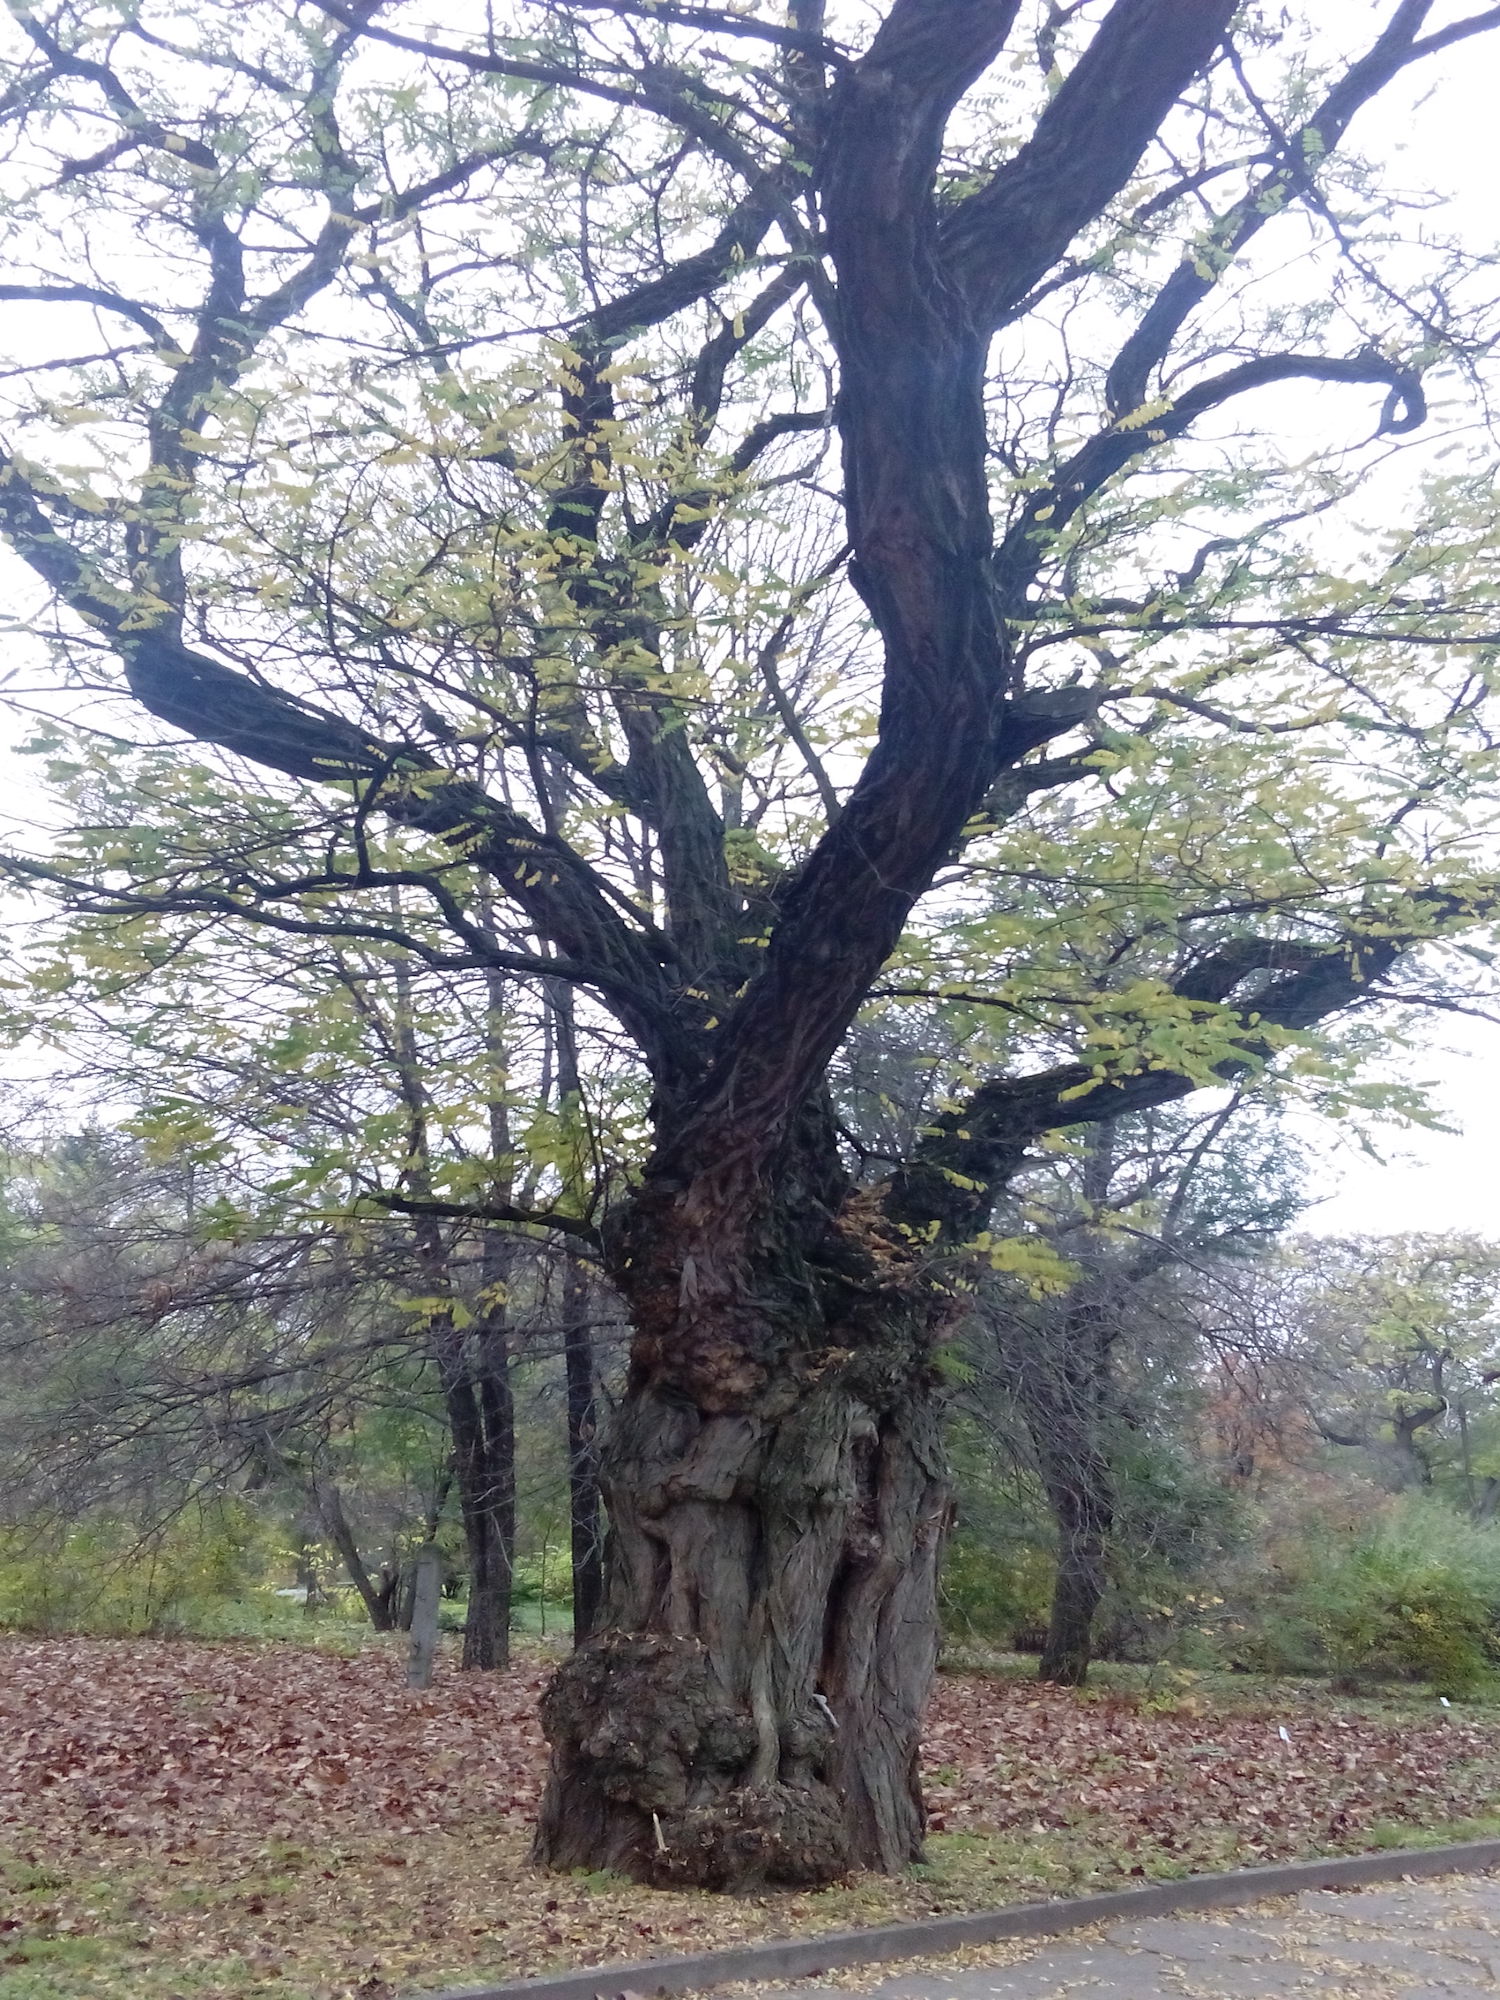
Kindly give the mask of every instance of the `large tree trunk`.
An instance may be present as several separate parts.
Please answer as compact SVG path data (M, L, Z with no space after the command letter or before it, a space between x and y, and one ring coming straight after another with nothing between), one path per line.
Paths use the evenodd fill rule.
M555 1752L535 1852L553 1868L609 1866L638 1878L720 1887L832 1881L852 1867L894 1870L920 1857L924 1818L917 1777L918 1724L936 1661L936 1567L949 1503L934 1408L919 1375L880 1413L841 1380L820 1387L790 1410L713 1415L649 1393L627 1398L608 1439L604 1479L612 1529L606 1632L585 1644L548 1690L543 1719Z
M838 287L828 326L837 349L851 579L879 628L884 656L878 743L821 841L768 901L764 952L750 958L715 812L705 809L701 774L669 763L678 731L628 717L633 769L652 792L673 953L694 976L670 1001L674 1021L698 1004L709 1041L692 1050L642 1020L655 1061L657 1147L638 1195L608 1219L606 1256L635 1328L630 1379L602 1458L611 1537L605 1621L554 1678L542 1710L554 1754L535 1848L542 1861L715 1886L828 1881L852 1864L891 1871L919 1855L918 1722L936 1659L936 1568L949 1507L928 1344L936 1329L924 1255L982 1230L1013 1132L998 1136L979 1177L933 1159L880 1194L848 1190L822 1093L829 1066L873 979L1003 764L1058 731L1008 733L1018 688L1005 618L1025 605L1045 545L1096 484L1086 467L994 546L983 387L991 332L1130 176L1156 124L1217 44L1231 0L1174 12L1173 33L1131 5L1060 91L1048 137L1076 100L1099 107L1057 151L1033 152L1019 175L1024 192L941 236L934 190L948 115L1003 47L1016 7L996 6L893 7L862 58L843 71L815 135L825 239ZM599 520L604 486L596 477L554 514L572 537ZM569 415L583 428L604 370L584 368Z
M894 1870L920 1857L924 1818L917 1773L918 1727L936 1661L936 1576L950 1505L923 1297L906 1289L898 1252L888 1257L883 1287L845 1216L840 1272L827 1239L807 1258L806 1211L789 1202L753 1242L754 1259L727 1298L708 1277L693 1307L690 1366L659 1339L665 1310L680 1328L681 1278L664 1288L662 1273L704 1271L707 1244L735 1233L735 1218L695 1217L696 1251L669 1240L678 1207L639 1200L610 1260L636 1325L630 1380L603 1442L600 1470L611 1528L602 1626L557 1673L542 1706L553 1759L536 1842L536 1858L557 1869L610 1867L638 1879L716 1887L827 1883L853 1867Z

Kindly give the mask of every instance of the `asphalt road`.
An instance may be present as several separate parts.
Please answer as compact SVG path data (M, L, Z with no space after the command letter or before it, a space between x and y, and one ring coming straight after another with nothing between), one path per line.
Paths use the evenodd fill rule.
M1293 2000L1500 2000L1500 1876L1499 1872L1339 1892L1316 1891L1243 1910L1146 1919L1039 1944L1007 1944L881 1975L874 1967L838 1975L838 1982L760 1988L782 2000L1045 2000Z

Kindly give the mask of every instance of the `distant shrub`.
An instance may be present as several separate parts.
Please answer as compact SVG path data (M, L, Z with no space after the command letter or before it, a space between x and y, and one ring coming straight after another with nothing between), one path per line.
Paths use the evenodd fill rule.
M1500 1657L1500 1529L1471 1524L1434 1498L1411 1496L1384 1503L1374 1519L1340 1532L1310 1517L1300 1534L1278 1547L1279 1562L1266 1572L1262 1587L1243 1607L1244 1634L1238 1650L1246 1663L1277 1672L1313 1671L1393 1676L1428 1681L1438 1693L1454 1696L1470 1693Z
M1169 1660L1186 1667L1209 1667L1219 1660L1212 1577L1245 1532L1238 1500L1178 1440L1137 1435L1122 1425L1113 1453L1118 1494L1108 1587L1095 1626L1095 1650L1098 1658L1148 1662Z
M562 1606L572 1604L572 1571L569 1550L549 1541L540 1548L516 1559L513 1574L513 1596L517 1601Z
M940 1585L941 1616L945 1633L950 1639L974 1638L1024 1647L1030 1637L1045 1630L1049 1608L1053 1563L1046 1549L1020 1545L1002 1554L960 1533L948 1545Z
M90 1521L54 1532L0 1530L0 1627L46 1633L81 1632L105 1636L161 1635L205 1628L226 1602L254 1592L276 1552L266 1525L240 1503L225 1499L198 1505L148 1533L119 1522Z

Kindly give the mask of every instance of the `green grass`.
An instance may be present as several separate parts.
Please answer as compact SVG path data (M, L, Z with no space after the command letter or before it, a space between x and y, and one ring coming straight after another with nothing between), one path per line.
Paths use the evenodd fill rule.
M1340 1711L1395 1720L1429 1714L1440 1697L1424 1682L1358 1676L1358 1693L1335 1688L1334 1677L1323 1675L1283 1676L1219 1668L1196 1669L1165 1662L1095 1662L1080 1699L1126 1697L1148 1704L1159 1699L1165 1707L1178 1700L1199 1699L1214 1713L1287 1706L1336 1706ZM941 1672L975 1674L1008 1682L1034 1681L1037 1677L1037 1657L968 1644L945 1647L940 1664ZM1492 1673L1463 1695L1450 1697L1454 1708L1500 1707L1500 1673Z
M161 1630L144 1636L211 1640L283 1641L337 1652L356 1650L371 1642L391 1643L392 1635L376 1634L355 1591L339 1588L309 1616L300 1600L284 1598L271 1589L180 1608ZM571 1632L571 1608L566 1604L526 1597L513 1601L511 1630L518 1637L566 1638ZM442 1601L439 1629L451 1636L462 1631L465 1609L463 1599ZM95 1633L87 1623L77 1629L89 1636L120 1637L108 1626ZM0 1625L0 1630L29 1629Z

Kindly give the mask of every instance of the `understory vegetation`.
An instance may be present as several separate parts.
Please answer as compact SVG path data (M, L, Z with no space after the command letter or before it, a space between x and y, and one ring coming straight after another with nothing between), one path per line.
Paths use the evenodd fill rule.
M1038 1189L1031 1196L1038 1243L1068 1242L1067 1279L986 1281L944 1356L957 1504L941 1577L942 1634L950 1656L981 1649L1039 1658L1042 1678L1082 1682L1092 1659L1176 1675L1320 1676L1345 1691L1420 1685L1450 1699L1483 1698L1500 1678L1500 1254L1483 1239L1435 1236L1331 1241L1278 1230L1298 1204L1281 1186L1271 1223L1211 1244L1184 1206L1170 1234L1138 1203L1081 1229L1067 1202L1072 1171L1050 1165L1051 1228ZM441 1555L440 1630L470 1631L470 1559L454 1477L452 1427L425 1329L414 1330L396 1259L329 1280L316 1244L259 1245L244 1267L209 1244L210 1288L191 1219L173 1211L173 1175L145 1164L135 1141L93 1130L44 1155L12 1156L5 1221L10 1247L1 1338L11 1375L0 1431L6 1477L0 1529L0 1628L26 1633L283 1639L341 1644L410 1624L413 1559L425 1547ZM503 1544L510 1635L572 1639L578 1594L599 1554L570 1530L598 1516L588 1465L569 1460L567 1367L554 1315L562 1289L553 1268L515 1264L507 1297L511 1431L501 1473L512 1497ZM1093 1569L1085 1655L1060 1672L1045 1657L1069 1563L1084 1540ZM1221 1158L1192 1147L1199 1210L1224 1216L1247 1142L1241 1130ZM604 1314L588 1332L592 1395L602 1416L616 1394L621 1351ZM1183 1152L1183 1130L1135 1131L1140 1157ZM88 1282L79 1269L79 1239L93 1246Z

